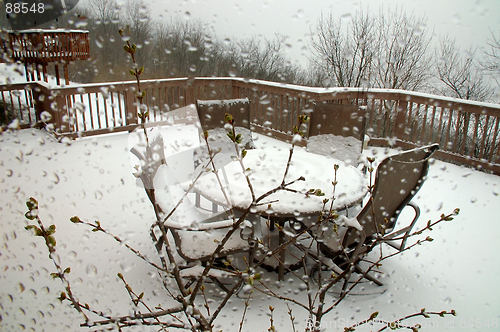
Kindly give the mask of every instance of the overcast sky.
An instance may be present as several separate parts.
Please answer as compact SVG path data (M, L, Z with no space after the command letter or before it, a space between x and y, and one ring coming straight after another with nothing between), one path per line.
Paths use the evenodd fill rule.
M149 0L152 15L155 19L179 16L191 19L198 19L209 23L219 39L235 37L239 39L255 36L264 36L270 39L277 33L288 36L288 41L291 46L289 53L290 58L305 65L310 31L322 13L328 13L332 11L339 16L352 14L361 6L366 9L377 12L381 6L394 8L398 6L403 8L407 13L414 12L417 16L426 15L428 19L428 28L435 31L435 35L442 36L448 34L456 39L463 48L469 45L486 46L486 40L490 35L489 29L500 34L500 0Z

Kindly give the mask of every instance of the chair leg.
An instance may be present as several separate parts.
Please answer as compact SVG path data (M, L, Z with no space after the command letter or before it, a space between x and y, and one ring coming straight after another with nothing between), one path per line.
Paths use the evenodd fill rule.
M211 276L208 277L220 288L227 294L229 294L230 290L221 282L215 277Z
M349 281L350 278L352 273L350 272L346 274L344 278L344 281L340 295L341 296L342 296L346 293Z
M355 264L351 269L355 271L352 271L363 276L361 277L374 283L379 286L383 286L384 285L381 281L370 275L365 271L357 264ZM350 273L346 274L345 278L340 295L343 296L347 290L349 280L352 274L352 272L348 272Z
M360 266L357 264L356 263L355 268L356 273L362 274L364 278L372 282L373 282L379 286L383 286L383 283L379 280L369 274L368 273L368 272L362 270Z

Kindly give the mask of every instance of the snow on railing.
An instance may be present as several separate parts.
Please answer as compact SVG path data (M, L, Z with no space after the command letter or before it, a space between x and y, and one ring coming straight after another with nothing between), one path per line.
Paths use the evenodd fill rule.
M470 101L402 90L347 88L317 88L238 78L178 78L174 79L146 80L140 83L146 93L144 101L149 107L149 122L165 121L169 111L194 103L197 99L212 100L240 98L248 98L251 102L250 117L255 131L267 133L279 139L290 139L298 115L313 108L316 103L332 103L357 105L365 111L367 122L367 134L371 137L370 144L392 145L408 147L437 142L441 148L439 156L445 159L474 166L486 168L500 174L500 105ZM137 126L137 106L135 96L135 81L125 82L103 83L61 87L52 87L42 82L35 88L31 87L35 107L38 115L45 111L52 115L54 125L62 134L75 136L99 134L131 129ZM0 89L4 91L21 90L19 85L11 85Z

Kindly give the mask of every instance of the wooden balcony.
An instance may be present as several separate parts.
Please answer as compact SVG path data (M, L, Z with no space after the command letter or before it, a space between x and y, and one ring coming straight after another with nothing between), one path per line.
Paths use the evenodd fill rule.
M47 68L48 64L53 63L55 68L55 74L58 86L60 83L59 64L63 65L64 75L67 84L69 84L68 64L72 61L90 59L89 31L77 30L55 29L51 30L39 29L29 29L31 30L13 31L8 32L8 38L3 39L3 46L5 54L13 61L19 61L25 64L26 76L29 81L41 80L43 75L43 80L47 81Z
M487 170L500 175L500 105L475 102L401 90L344 88L316 88L237 78L178 78L146 81L141 82L141 89L146 92L145 102L149 108L149 122L163 121L171 110L193 103L198 99L216 99L249 98L251 102L252 129L257 132L264 133L282 140L291 140L291 133L299 114L311 107L312 103L322 102L359 105L366 113L368 133L371 145L383 145L407 148L432 143L439 143L441 149L436 155L441 159ZM31 112L25 112L26 123L33 123L33 119L39 119L42 112L51 114L50 121L60 134L75 137L130 130L137 126L137 104L135 98L135 81L113 83L83 84L78 87L59 87L50 89L44 83L31 83L23 85L0 86L4 104L15 110L17 101L31 106Z
M68 63L72 61L88 59L90 57L89 36L89 31L57 29L51 30L34 29L28 30L9 32L9 38L6 46L6 51L14 61L20 61L24 63L43 64L47 64L51 62L64 63Z

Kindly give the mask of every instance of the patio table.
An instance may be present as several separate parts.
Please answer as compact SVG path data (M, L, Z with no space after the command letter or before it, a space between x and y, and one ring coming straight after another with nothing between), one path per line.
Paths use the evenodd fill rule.
M231 161L224 166L220 167L220 177L226 196L213 172L205 172L194 185L194 190L206 198L224 207L244 211L255 203L250 212L271 219L273 225L277 223L283 226L286 221L302 216L318 215L323 209L323 199L333 197L334 165L339 165L335 193L334 209L341 210L348 208L360 202L367 193L367 182L363 173L354 167L337 160L324 156L309 153L299 148L295 148L289 170L285 179L285 184L301 177L305 179L287 186L287 190L278 190L258 202L254 202L243 169L249 178L253 188L256 200L262 195L280 186L282 181L290 151L289 149L268 148L249 150L242 162L244 167L236 160ZM285 252L284 249L280 254L279 279L283 280ZM326 196L305 195L311 189L320 189ZM280 231L280 244L284 243L284 234Z

